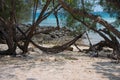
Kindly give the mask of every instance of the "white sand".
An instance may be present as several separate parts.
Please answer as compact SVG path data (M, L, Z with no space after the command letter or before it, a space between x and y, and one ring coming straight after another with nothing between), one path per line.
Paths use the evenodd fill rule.
M0 58L0 80L120 80L120 64L111 63L111 60L106 58L94 58L90 57L86 54L85 54L78 52L74 51L74 52L69 51L65 51L55 55L52 55L42 54L42 52L36 49L37 52L32 52L31 50L29 57L25 58L14 58L8 57Z

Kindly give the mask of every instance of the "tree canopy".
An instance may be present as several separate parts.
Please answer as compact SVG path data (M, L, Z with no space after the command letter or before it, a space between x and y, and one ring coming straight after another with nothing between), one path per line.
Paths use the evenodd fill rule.
M91 13L93 11L94 7L97 3L103 6L104 10L109 11L116 11L119 19L119 0L115 0L113 4L113 0L109 0L111 1L108 4L108 0L98 0L96 4L96 1L86 0L43 0L35 0L31 1L27 0L0 0L0 12L1 10L0 17L0 32L3 36L8 46L8 50L2 51L0 53L2 54L11 55L15 54L16 56L16 48L18 47L22 50L22 54L26 54L28 51L28 47L30 42L34 45L40 49L49 53L50 52L54 53L53 52L57 53L60 51L62 51L76 42L82 36L79 32L78 35L73 40L60 46L57 46L50 48L43 47L36 44L31 40L32 38L35 34L36 29L39 24L49 16L52 14L54 14L57 22L57 25L58 27L51 30L59 29L59 24L57 12L58 14L59 10L61 11L66 11L67 18L66 20L67 26L73 26L71 27L77 31L75 32L82 30L82 34L85 33L86 28L87 28L95 32L104 38L106 44L99 47L103 47L105 46L113 48L114 52L118 55L116 56L120 56L119 51L120 53L120 41L119 43L120 35L120 31L114 27L116 26L114 25L109 23L103 19L98 15L93 15L95 14ZM20 27L18 23L21 22L21 24L23 20L30 15L33 14L32 20L33 20L32 24L30 25L28 30L24 31L23 31L18 27ZM98 23L105 27L104 28L103 30L99 30L94 27L96 23ZM40 10L38 11L40 11L39 15L36 20L36 13L39 8ZM15 36L17 35L17 30L21 33L19 36ZM49 30L46 30L46 31L42 31L38 33L43 33L47 31ZM105 1L106 5L101 4ZM21 41L24 44L20 44ZM113 5L112 7L109 5Z

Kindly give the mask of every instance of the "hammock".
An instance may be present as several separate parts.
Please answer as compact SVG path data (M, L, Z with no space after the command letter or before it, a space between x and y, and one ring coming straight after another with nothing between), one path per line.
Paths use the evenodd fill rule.
M75 38L68 42L60 46L54 46L50 48L40 46L36 44L32 41L31 42L32 44L44 52L48 54L55 54L63 51L75 43L78 39L82 37L82 35L86 32L83 32L83 33L75 37Z

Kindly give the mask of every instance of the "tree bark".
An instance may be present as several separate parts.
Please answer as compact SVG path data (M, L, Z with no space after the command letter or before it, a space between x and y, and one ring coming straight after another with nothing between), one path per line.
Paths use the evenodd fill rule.
M106 21L97 16L94 15L90 13L88 13L84 11L78 9L74 9L67 4L66 5L65 0L58 0L59 2L66 11L67 11L72 15L77 16L75 17L80 16L87 18L88 18L95 21L95 22L99 23L109 30L113 33L120 39L120 30L119 32L116 28L115 30L115 27L110 24Z

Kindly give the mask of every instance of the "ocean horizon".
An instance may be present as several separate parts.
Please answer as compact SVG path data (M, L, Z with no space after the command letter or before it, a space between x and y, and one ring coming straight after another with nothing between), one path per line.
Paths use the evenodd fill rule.
M107 21L108 23L112 23L116 21L116 16L115 18L116 15L111 16L109 13L105 12L94 12L91 14L98 15L103 19ZM55 26L53 27L57 26L56 21L56 19L54 15L52 13L50 16L45 19L45 20L40 23L40 26ZM60 13L58 13L58 17L61 28L62 27L66 26L65 25L65 18L67 18ZM36 20L38 17L40 12L38 10L36 14ZM32 21L31 19L30 24Z

